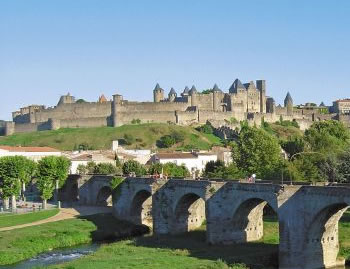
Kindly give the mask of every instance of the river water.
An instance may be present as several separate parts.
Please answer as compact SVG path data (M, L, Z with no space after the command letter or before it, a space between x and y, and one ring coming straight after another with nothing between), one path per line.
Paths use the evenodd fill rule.
M72 260L77 259L83 256L91 254L99 248L99 244L91 244L87 245L82 245L74 247L55 250L50 252L40 254L33 258L12 265L0 266L0 269L28 269L41 266L45 266L67 262Z
M12 265L0 266L0 269L29 269L38 267L43 266L47 266L56 264L60 264L66 262L74 260L93 253L98 250L99 246L98 244L88 244L86 245L82 245L74 247L67 248L55 250L50 252L39 254L38 256ZM336 269L350 269L350 265L345 267L334 268Z

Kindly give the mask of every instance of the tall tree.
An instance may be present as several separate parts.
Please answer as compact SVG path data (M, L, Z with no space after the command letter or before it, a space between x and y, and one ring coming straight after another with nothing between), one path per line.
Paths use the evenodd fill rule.
M43 200L43 208L46 208L47 200L53 196L53 191L59 187L63 186L64 183L68 176L70 166L70 162L67 158L63 157L52 156L48 156L40 160L38 164L38 178L37 182L38 188L41 193L41 197Z
M233 145L232 154L234 164L246 175L255 174L260 178L267 179L274 175L276 170L280 168L282 160L281 155L281 149L277 139L262 129L259 129L255 127L250 127L246 125L243 125L237 140Z
M8 208L8 200L11 196L12 200L12 208L15 209L16 207L16 198L20 194L21 186L21 176L23 179L25 168L25 163L23 157L17 156L9 156L0 158L0 187L5 204L5 208Z

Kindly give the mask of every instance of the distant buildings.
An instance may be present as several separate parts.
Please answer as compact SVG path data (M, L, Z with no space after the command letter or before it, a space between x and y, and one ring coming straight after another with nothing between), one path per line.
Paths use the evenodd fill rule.
M218 159L216 154L214 153L194 153L196 152L189 153L177 152L174 152L170 153L158 153L153 156L152 157L152 162L155 163L159 163L164 164L169 163L173 163L177 165L184 165L192 174L196 172L196 171L203 172L207 163L211 161L215 161Z
M350 114L350 99L339 99L341 100L334 101L333 104L333 111L334 113L345 114Z
M23 156L28 158L34 161L38 161L44 157L51 156L60 156L62 155L60 151L56 149L48 147L22 147L2 146L0 144L0 157L11 156Z

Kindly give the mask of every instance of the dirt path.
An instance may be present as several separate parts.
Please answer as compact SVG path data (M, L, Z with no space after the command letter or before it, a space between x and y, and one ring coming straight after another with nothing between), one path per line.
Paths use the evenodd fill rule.
M92 215L100 213L108 213L112 212L112 208L110 207L104 207L82 206L78 206L80 207L68 208L62 208L58 214L49 218L42 220L30 223L24 224L8 227L0 228L0 232L2 231L6 231L27 227L34 226L46 223L54 222L69 219L75 218L79 216L83 216Z

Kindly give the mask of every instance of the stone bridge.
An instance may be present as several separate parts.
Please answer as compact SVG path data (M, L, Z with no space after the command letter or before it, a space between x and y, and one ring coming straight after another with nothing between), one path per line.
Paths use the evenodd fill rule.
M278 214L280 243L279 248L279 269L307 269L330 268L345 263L336 259L339 251L338 232L338 221L350 205L350 188L342 187L291 186L283 185L238 183L234 182L224 182L181 180L155 181L151 179L146 179L127 178L114 197L113 204L113 211L115 216L138 224L142 223L153 227L154 234L173 234L187 232L200 226L205 219L207 223L207 242L211 244L229 244L255 241L261 239L263 235L263 209L267 204Z

